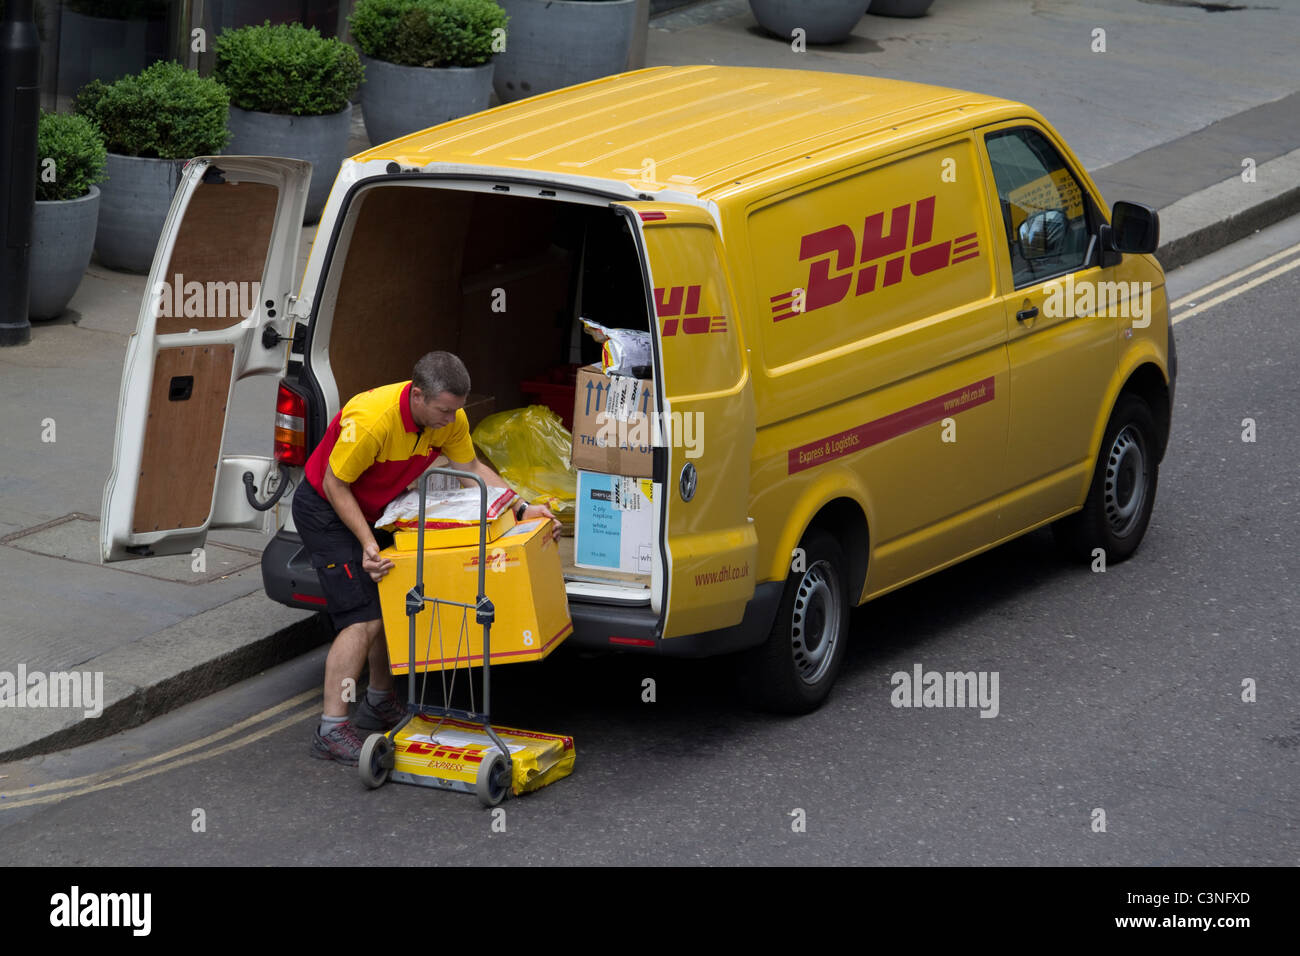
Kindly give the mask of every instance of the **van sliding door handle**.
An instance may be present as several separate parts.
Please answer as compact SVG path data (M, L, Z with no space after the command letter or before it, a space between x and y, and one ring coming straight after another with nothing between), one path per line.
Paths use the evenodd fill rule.
M1026 322L1038 316L1040 310L1035 306L1028 309L1018 311L1016 314L1017 321L1022 322Z

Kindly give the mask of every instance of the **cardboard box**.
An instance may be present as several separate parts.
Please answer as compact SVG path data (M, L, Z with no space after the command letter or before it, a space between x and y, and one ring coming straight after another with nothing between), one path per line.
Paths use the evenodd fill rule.
M641 478L653 477L652 447L654 438L652 418L655 408L653 381L622 376L605 376L597 364L578 369L573 416L573 464L576 469Z
M640 574L651 574L655 541L653 483L650 479L580 471L578 475L578 494L576 510L575 562L578 567L611 570Z
M490 631L492 664L541 660L573 632L558 547L550 535L549 522L537 519L518 525L488 545L485 593L494 604L495 618ZM449 605L436 605L440 626L430 630L435 605L427 605L416 617L416 672L435 671L456 667L482 666L483 630L472 611ZM390 548L380 552L395 565L378 584L391 669L394 674L409 673L409 624L405 609L405 594L414 586L417 551ZM426 597L474 605L477 595L479 547L471 546L425 550L424 591Z

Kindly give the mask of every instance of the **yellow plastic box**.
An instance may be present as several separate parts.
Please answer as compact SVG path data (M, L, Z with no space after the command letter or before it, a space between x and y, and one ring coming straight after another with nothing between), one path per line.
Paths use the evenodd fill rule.
M491 629L491 664L538 661L551 653L572 631L558 546L551 537L549 521L537 519L517 525L487 546L485 593L495 606L495 619ZM416 672L482 665L483 630L472 610L446 605L427 605L416 617ZM378 584L392 673L409 674L409 626L405 606L406 593L414 586L417 551L390 548L380 552L395 565ZM477 594L479 548L475 546L425 549L424 596L474 605ZM439 626L431 627L436 609Z

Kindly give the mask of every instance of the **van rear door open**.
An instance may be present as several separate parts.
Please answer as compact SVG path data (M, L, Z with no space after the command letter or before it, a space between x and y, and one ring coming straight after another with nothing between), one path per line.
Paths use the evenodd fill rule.
M757 569L757 534L748 514L750 464L754 435L754 409L751 382L743 356L742 335L713 220L700 207L660 202L615 203L615 208L628 219L648 270L646 285L652 292L658 348L654 376L662 385L659 427L666 446L667 472L662 492L660 540L668 570L663 639L698 634L739 623L754 591Z
M201 546L211 528L263 529L266 515L248 504L242 478L250 471L261 491L275 464L270 457L221 457L230 394L237 379L282 371L286 355L299 240L311 168L308 162L282 158L219 156L197 158L186 164L157 248L136 329L128 344L119 400L113 463L104 491L100 536L101 558L107 562L145 553L175 554Z

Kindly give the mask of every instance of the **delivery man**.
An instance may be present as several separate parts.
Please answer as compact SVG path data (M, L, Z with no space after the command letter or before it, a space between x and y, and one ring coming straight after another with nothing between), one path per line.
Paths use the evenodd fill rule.
M394 691L376 584L394 564L380 555L381 545L391 544L391 535L372 527L389 502L403 492L443 453L457 469L479 474L489 486L509 487L495 472L477 460L463 409L471 387L467 369L457 356L441 351L425 354L414 366L412 380L374 388L351 399L335 417L305 466L305 482L296 490L292 505L295 524L318 575L336 634L326 662L323 716L310 744L313 756L356 766L363 741L358 731L390 730L404 716L404 707ZM517 495L510 506L519 520L551 518L557 538L560 524L546 507L529 504ZM346 704L367 659L370 670L369 686L351 722Z

